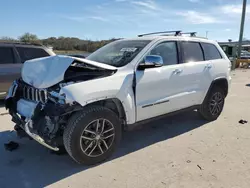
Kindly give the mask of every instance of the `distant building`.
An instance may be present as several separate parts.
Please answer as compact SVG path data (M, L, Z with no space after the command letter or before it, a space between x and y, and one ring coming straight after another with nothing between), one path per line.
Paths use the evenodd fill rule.
M235 56L236 58L236 52L238 44L238 41L233 41L229 39L228 42L219 42L219 44L222 48L229 58L230 60ZM242 50L250 51L250 40L245 40L243 41L242 42Z
M238 45L238 41L231 41L230 38L228 42L219 42L219 44L221 47L226 46L237 46ZM243 41L242 42L242 46L243 50L245 50L250 51L250 40L245 40Z

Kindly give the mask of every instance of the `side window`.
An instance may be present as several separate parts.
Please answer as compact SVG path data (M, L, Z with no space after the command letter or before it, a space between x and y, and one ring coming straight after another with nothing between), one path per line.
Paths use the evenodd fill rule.
M176 42L164 42L160 44L153 48L149 54L150 55L158 55L162 57L164 65L169 65L178 64L178 56Z
M186 63L191 62L204 61L203 54L200 44L197 42L182 42L182 47L183 51L184 61Z
M203 50L204 50L205 60L208 60L221 59L222 57L216 46L215 46L212 44L205 43L201 43Z
M20 56L21 60L22 63L26 62L25 61L37 58L49 56L49 54L44 50L40 48L34 48L22 47L18 47L16 48Z
M13 50L13 48L9 47L0 47L0 64L12 64L16 62L14 62L15 60Z

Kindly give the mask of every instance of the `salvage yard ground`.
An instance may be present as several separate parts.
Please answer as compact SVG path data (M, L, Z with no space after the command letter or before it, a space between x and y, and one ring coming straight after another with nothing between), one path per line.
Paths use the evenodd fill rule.
M210 187L239 188L250 188L250 123L242 124L238 123L240 119L250 120L250 70L238 70L231 73L233 80L223 113L217 121L211 122L207 122L200 119L196 112L183 113L173 117L169 117L146 125L143 127L125 133L119 149L110 160L102 164L90 167L80 166L74 163L69 156L65 155L60 156L52 154L46 149L35 142L27 139L18 139L13 131L13 125L1 102L0 111L0 187L23 187L27 188L44 187L73 187L96 188L127 187L136 188L165 187L206 188ZM11 152L4 149L4 144L10 141L15 141L21 144L17 150Z

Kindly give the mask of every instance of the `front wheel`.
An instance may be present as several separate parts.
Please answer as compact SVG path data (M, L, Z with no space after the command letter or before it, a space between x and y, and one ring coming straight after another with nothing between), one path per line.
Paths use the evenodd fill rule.
M199 111L202 117L207 120L212 121L217 119L220 115L223 109L224 105L225 98L225 94L223 90L222 89L218 87L214 87L209 93L200 107Z
M67 126L64 132L63 138L65 147L70 156L77 162L81 164L92 165L100 162L110 157L119 143L121 138L121 131L122 133L121 124L119 119L115 113L109 109L101 106L93 106L82 111L78 112L71 117Z

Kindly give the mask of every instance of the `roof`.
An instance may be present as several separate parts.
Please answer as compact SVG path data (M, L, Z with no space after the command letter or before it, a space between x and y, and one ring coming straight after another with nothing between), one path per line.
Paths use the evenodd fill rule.
M20 42L6 42L0 41L0 46L3 47L3 46L8 47L14 47L12 46L19 47L25 47L34 48L49 49L49 48L43 45L39 44L24 43Z
M207 38L198 37L182 36L166 36L152 35L150 36L145 36L132 38L124 39L120 39L123 40L151 40L149 41L158 40L164 39L169 40L180 40L195 41L204 42L215 43L215 41L207 39Z
M39 47L43 47L43 45L35 43L31 43L19 42L14 42L0 41L0 45L8 45L23 46L32 46Z

